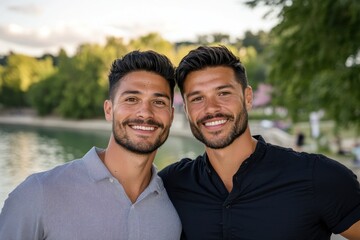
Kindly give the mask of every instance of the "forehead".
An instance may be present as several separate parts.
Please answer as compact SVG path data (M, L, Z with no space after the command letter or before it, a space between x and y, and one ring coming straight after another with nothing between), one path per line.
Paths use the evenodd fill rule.
M242 86L236 80L235 74L233 68L220 66L218 67L210 67L200 70L189 73L186 78L184 82L184 92L201 91L206 91L207 89L216 88L222 85L237 85Z
M165 94L170 96L170 87L168 81L163 77L158 74L152 72L144 71L136 71L126 74L119 82L119 86L118 86L116 95L118 95L128 91L136 91L139 93L160 93Z

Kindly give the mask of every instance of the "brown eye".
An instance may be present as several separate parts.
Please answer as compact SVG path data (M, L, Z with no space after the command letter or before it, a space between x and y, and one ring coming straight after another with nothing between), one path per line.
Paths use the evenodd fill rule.
M195 103L200 101L204 98L202 97L198 96L200 97L195 97L190 100L190 102L194 102Z
M125 102L131 103L135 103L138 102L137 98L133 97L129 97L125 99Z
M163 101L161 100L158 100L154 101L154 104L158 106L164 106L167 104Z
M230 92L221 92L220 91L219 96L225 96L230 94Z

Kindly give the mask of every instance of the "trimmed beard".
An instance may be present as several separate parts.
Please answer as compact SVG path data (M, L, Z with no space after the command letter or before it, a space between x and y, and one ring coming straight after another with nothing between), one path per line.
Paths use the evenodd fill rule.
M130 151L134 153L144 155L149 154L155 151L167 140L169 133L170 127L165 128L164 125L153 120L144 121L139 119L133 120L127 120L121 123L116 124L114 116L113 117L112 131L115 140L117 144ZM159 128L163 129L163 131L157 138L154 143L150 143L145 141L145 138L143 142L136 143L132 141L124 130L126 125L130 123L141 124L147 123L148 124L157 126Z
M195 138L196 138L208 147L214 149L221 149L226 147L230 145L236 139L242 135L246 130L248 126L248 114L246 109L245 102L242 109L239 114L235 117L228 115L223 114L209 115L197 122L195 125L194 122L190 121L189 122L191 130ZM235 121L232 129L227 137L216 140L210 138L206 139L198 126L202 121L206 119L208 120L217 117L227 117L229 121ZM221 133L221 131L218 131L213 133L214 137Z

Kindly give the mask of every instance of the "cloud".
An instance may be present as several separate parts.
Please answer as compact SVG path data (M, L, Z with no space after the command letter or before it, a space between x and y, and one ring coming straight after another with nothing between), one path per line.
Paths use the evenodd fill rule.
M84 42L88 42L99 41L99 37L93 37L98 35L92 31L83 28L66 26L49 27L45 26L38 28L26 28L15 24L11 24L6 26L0 25L0 40L28 47L48 47L65 45L72 44L79 44Z
M0 25L0 41L2 46L1 52L12 51L16 49L20 49L25 52L31 52L38 55L41 52L50 52L55 53L60 48L64 48L69 54L74 53L78 46L84 43L105 43L106 37L110 36L121 37L127 40L141 36L151 32L159 32L160 29L169 29L169 26L152 21L146 24L134 23L129 24L121 23L96 26L89 24L62 23L54 26L38 26L30 27L17 24ZM29 49L33 49L33 51L29 51Z
M39 15L43 12L41 7L33 4L29 4L25 5L13 5L8 7L8 10L15 12L22 13L20 14L35 15Z
M169 26L169 24L159 21L153 20L151 20L146 22L140 23L142 22L124 23L116 23L110 24L103 28L105 34L115 36L123 37L126 39L137 38L137 37L145 35L152 32L156 32L162 35L162 36L167 32L171 30L171 26Z

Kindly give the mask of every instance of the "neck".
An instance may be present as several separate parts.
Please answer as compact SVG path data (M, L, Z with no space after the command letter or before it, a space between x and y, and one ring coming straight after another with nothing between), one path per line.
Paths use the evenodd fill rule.
M254 152L257 143L256 139L252 138L249 128L239 137L235 139L233 143L226 147L221 149L214 149L206 147L206 151L209 161L215 170L222 180L229 193L233 187L233 183L232 179L240 167L243 162Z
M133 204L139 196L145 189L149 184L151 179L152 173L152 165L156 152L148 154L137 154L129 151L116 143L114 139L110 139L107 149L104 151L99 156L112 175L114 177L118 180L123 187L127 195Z

